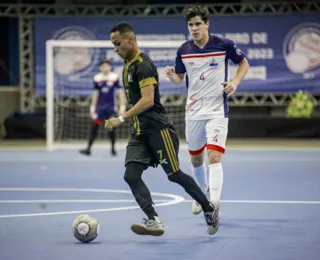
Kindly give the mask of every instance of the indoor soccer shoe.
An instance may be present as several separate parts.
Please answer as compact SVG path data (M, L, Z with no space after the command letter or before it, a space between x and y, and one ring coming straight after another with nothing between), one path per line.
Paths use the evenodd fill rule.
M143 235L160 236L164 234L164 227L161 221L143 219L142 223L133 224L131 227L131 230L135 233L139 235Z
M218 230L220 225L219 218L219 203L216 203L212 202L212 204L214 208L213 212L210 212L204 213L205 219L207 223L207 231L209 235L214 235Z

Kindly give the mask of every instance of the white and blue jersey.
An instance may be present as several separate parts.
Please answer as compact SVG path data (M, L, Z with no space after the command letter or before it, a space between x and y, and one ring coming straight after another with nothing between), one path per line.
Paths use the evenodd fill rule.
M237 47L233 41L215 36L210 36L209 42L202 49L195 45L194 40L188 40L178 48L175 64L175 73L180 74L186 73L186 83L188 90L188 96L186 104L186 120L200 120L207 119L228 117L228 113L227 94L225 94L224 89L223 82L228 81L228 60L231 60L233 63L238 64L244 59L244 55L241 50Z

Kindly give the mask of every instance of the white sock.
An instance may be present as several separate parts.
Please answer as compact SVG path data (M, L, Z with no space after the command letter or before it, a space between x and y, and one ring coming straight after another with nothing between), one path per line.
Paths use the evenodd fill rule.
M206 166L204 162L202 165L198 167L193 167L192 165L192 171L194 178L196 182L203 192L205 192L207 188L208 184L207 179Z
M214 202L219 202L220 200L223 182L223 171L222 164L220 163L209 164L209 178L210 196L210 200Z

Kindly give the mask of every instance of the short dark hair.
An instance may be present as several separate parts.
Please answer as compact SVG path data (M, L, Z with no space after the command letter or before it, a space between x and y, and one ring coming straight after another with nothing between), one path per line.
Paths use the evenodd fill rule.
M209 20L209 13L208 9L204 6L193 6L189 8L188 8L185 15L185 18L187 22L191 19L195 17L195 16L199 16L205 23Z
M111 67L111 62L109 60L105 59L101 61L100 62L100 66L104 64L109 64Z
M113 33L118 31L120 33L118 34L130 33L131 33L131 32L135 34L135 31L131 25L127 23L121 22L123 23L120 23L116 25L111 29L110 33Z

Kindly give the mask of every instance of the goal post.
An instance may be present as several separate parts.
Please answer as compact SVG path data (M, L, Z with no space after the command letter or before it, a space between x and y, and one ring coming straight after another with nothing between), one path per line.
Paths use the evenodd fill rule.
M99 62L103 59L107 59L111 61L114 70L121 75L123 67L123 61L114 51L111 41L97 40L48 40L46 43L46 144L47 150L51 150L63 148L83 148L86 146L90 130L90 120L89 110L91 94L93 90L92 84L94 75L99 72ZM160 94L170 117L174 122L179 134L184 135L184 99L186 90L184 84L178 85L173 85L164 75L164 70L165 66L173 66L177 50L184 41L138 41L139 48L151 57L158 68L160 85ZM120 127L117 133L118 139L128 139L130 131L128 121ZM109 143L106 130L101 127L98 144L96 145L103 147Z

